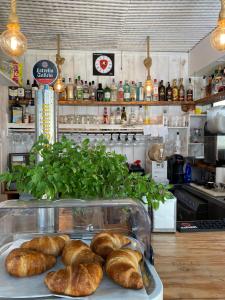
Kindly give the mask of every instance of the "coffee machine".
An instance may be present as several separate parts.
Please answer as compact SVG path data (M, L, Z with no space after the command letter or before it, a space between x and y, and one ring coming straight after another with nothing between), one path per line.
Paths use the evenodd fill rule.
M184 183L184 163L185 163L183 155L175 154L168 158L168 166L167 173L168 179L171 184L180 184Z

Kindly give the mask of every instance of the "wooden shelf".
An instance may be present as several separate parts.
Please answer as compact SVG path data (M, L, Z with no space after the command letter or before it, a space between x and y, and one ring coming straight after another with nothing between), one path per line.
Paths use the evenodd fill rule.
M134 101L130 102L120 101L109 101L111 102L101 101L81 100L82 101L74 100L60 100L59 99L58 104L63 106L97 106L179 106L183 105L190 106L195 105L195 102L191 102L169 101Z
M206 105L213 104L213 103L225 100L225 92L220 92L220 93L210 96L194 101L196 105Z
M0 85L13 86L17 86L18 88L18 84L15 82L3 72L0 70Z

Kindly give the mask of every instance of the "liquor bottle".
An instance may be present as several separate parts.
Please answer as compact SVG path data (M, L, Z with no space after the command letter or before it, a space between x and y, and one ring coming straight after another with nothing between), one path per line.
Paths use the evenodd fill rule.
M168 82L168 85L166 89L166 101L172 101L172 89L170 85L170 82Z
M178 101L178 93L177 80L175 79L173 80L172 95L172 101Z
M17 96L16 103L11 106L11 122L14 123L22 123L23 121L23 107L19 104L19 100Z
M121 124L124 125L127 123L127 116L126 112L125 107L122 108L121 119Z
M131 125L135 125L137 123L137 119L136 114L133 108L131 108L131 111L129 117L129 124Z
M18 95L18 99L21 101L22 100L24 100L25 92L25 90L22 85L20 86L19 86L17 91Z
M124 88L123 86L124 94L124 101L130 101L130 87L128 81L125 81Z
M24 96L25 99L28 100L32 99L32 94L30 82L31 81L27 80L27 83L25 87Z
M76 78L74 81L74 100L77 100L77 82L78 82Z
M158 89L158 84L157 79L154 79L153 88L153 101L158 101L159 100Z
M201 98L205 98L206 97L207 89L207 77L204 75L202 79L201 90Z
M116 111L115 122L117 124L121 124L121 112L120 107L117 107Z
M185 99L185 91L183 83L183 78L180 79L178 94L179 101L184 101Z
M103 124L109 124L109 115L108 114L107 107L104 107L103 120Z
M111 107L110 112L110 118L109 123L112 125L116 124L115 123L115 114L113 110L112 109Z
M89 96L89 100L91 100L92 90L92 86L91 82L89 82L88 89Z
M167 112L167 110L163 110L163 126L169 126L169 122Z
M134 81L133 80L130 88L130 100L132 101L136 101L136 89L137 89L136 85Z
M72 80L73 79L69 78L69 82L66 87L67 95L67 99L70 100L74 100L74 86L72 82Z
M189 85L187 91L187 101L193 101L193 86L191 80L191 78L189 78Z
M83 100L84 96L83 98L83 86L79 75L78 77L76 91L77 95L76 96L77 100Z
M91 84L91 89L90 98L92 101L96 100L96 88L95 83L93 80Z
M119 101L123 101L124 99L124 91L122 81L120 81L119 84L117 95L117 100Z
M159 97L159 101L165 101L166 96L166 92L165 87L163 84L163 80L161 80L160 83L158 91Z
M32 100L35 100L36 95L36 91L38 91L38 85L36 80L34 78L32 86Z
M62 100L66 100L67 98L66 91L66 87L62 93L60 93L60 97L58 97ZM62 83L63 81L64 86L66 86L65 82L65 78L62 78Z
M175 154L181 154L181 142L179 132L177 132L175 144L175 149L174 150Z
M139 82L137 89L137 92L136 101L143 101L144 99L144 87L142 86L142 82Z
M104 101L105 101L109 102L111 98L111 89L106 85L105 89L104 90Z
M117 102L117 89L114 78L112 81L111 88L111 99L110 100L115 102L116 100Z
M87 81L85 81L83 88L83 100L89 100L89 87L87 83Z
M9 100L16 100L18 96L18 87L13 86L9 86L8 89L8 94Z
M102 88L102 84L100 83L98 84L97 95L97 101L103 101L104 99L104 92Z
M143 125L144 123L144 115L143 111L142 106L139 106L138 114L137 118L137 122L139 125Z

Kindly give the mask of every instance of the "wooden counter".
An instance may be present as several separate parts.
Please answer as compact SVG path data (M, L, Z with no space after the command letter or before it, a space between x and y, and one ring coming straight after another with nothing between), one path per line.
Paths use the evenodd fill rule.
M206 233L187 233L165 234L153 234L152 243L155 255L155 267L163 283L164 289L164 300L176 300L174 299L187 300L195 299L202 300L212 300L216 299L225 300L225 232L208 232Z

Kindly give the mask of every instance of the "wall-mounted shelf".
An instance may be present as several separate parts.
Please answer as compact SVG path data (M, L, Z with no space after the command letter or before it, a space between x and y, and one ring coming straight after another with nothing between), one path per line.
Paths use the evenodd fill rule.
M214 95L209 96L198 100L194 101L196 105L206 105L213 104L213 103L225 100L225 92L222 92L218 93Z
M63 106L98 106L184 106L182 105L188 106L192 106L196 104L192 101L193 102L167 101L132 101L128 102L124 101L109 101L111 102L103 101L98 101L84 100L80 101L76 100L60 100L59 99L58 104Z
M19 85L15 82L7 75L2 71L0 69L0 85L9 86L17 86Z

